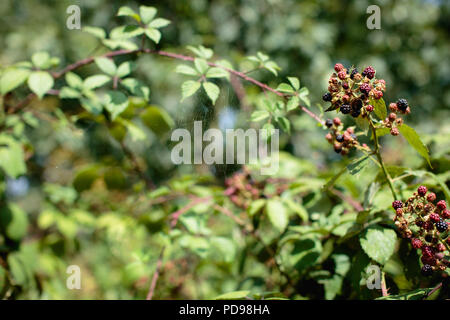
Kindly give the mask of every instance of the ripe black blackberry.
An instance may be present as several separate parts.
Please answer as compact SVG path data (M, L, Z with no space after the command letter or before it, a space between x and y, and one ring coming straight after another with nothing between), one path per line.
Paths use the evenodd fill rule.
M344 114L349 114L351 111L351 106L347 104L345 104L340 107L340 111Z
M353 109L351 115L353 116L351 117L357 118L361 113L361 109L355 108L357 109Z
M398 109L404 112L405 112L408 107L408 103L406 99L399 99L396 104Z
M343 142L344 140L344 136L342 134L338 134L336 137L336 140L339 142Z
M359 73L357 72L359 71L355 68L354 68L351 73L350 76L351 79L353 79L355 74Z
M425 264L425 266L424 264L421 270L422 275L425 276L431 276L433 274L433 270L432 268L429 264Z
M331 93L328 92L324 94L322 98L323 98L323 100L328 102L332 100L332 96Z
M436 228L439 232L444 232L448 229L448 225L445 221L441 219L440 221L435 224Z
M325 125L329 128L331 128L333 125L333 121L331 119L327 119L325 123Z

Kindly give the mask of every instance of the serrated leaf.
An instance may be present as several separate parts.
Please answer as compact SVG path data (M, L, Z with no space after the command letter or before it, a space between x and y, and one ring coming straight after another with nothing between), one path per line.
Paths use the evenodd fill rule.
M206 76L208 78L227 78L229 77L229 73L223 69L215 67L212 67L207 71Z
M48 52L42 51L41 52L37 52L32 55L31 60L35 67L42 69L46 69L51 66L50 59L50 54L49 56Z
M141 19L144 24L147 24L151 22L155 16L157 12L157 9L153 7L147 6L140 6L139 8L139 12Z
M159 30L152 28L147 28L146 30L145 28L145 33L147 36L149 38L156 43L160 43L159 42L161 38L161 34Z
M28 85L31 91L32 91L41 99L47 92L49 90L53 87L54 82L53 78L48 72L40 71L35 71L31 73L31 74L28 78Z
M220 93L220 88L216 85L214 83L208 82L203 82L202 85L208 96L211 100L214 105Z
M106 33L104 29L97 27L87 26L82 28L82 31L89 33L96 37L101 39L105 39L106 37Z
M385 229L378 227L372 227L367 229L363 236L360 237L360 242L361 246L366 254L371 258L377 262L383 265L388 261L394 252L397 237L395 231L389 229Z
M113 76L116 74L117 68L115 64L111 59L103 57L99 57L95 59L95 62L96 64L99 68L101 70L105 73L111 76Z
M282 117L279 116L275 117L275 120L279 125L282 130L289 134L290 132L290 122L286 117Z
M119 91L108 91L106 95L105 96L105 108L111 113L112 119L113 120L115 120L118 115L119 115L127 108L128 104L128 99L126 95Z
M176 69L176 72L182 74L194 76L198 75L198 72L193 68L189 66L185 65L178 65Z
M78 91L70 87L62 87L59 93L59 97L62 99L72 99L79 98L81 97L81 93Z
M267 201L266 209L269 219L272 224L279 232L283 232L286 228L288 224L288 213L285 206L283 204L280 200L275 199L271 199Z
M298 78L294 77L287 77L287 78L291 84L292 86L296 91L300 89L300 82Z
M83 87L83 80L76 74L72 72L68 72L65 76L65 79L68 85L73 88L78 89L82 89Z
M127 39L141 35L144 33L144 28L140 27L136 25L127 25L123 26L120 26L115 28L111 30L110 34L110 38L114 40L122 40ZM104 42L106 41L105 39Z
M277 70L281 70L281 69L276 63L272 61L267 61L269 62L264 63L264 68L272 72L276 77L278 74Z
M148 26L152 28L161 28L166 26L170 24L171 22L169 20L162 18L157 18L150 22Z
M290 85L286 83L282 83L275 89L278 91L286 93L291 93L295 92L291 85Z
M137 21L140 22L141 19L140 19L139 15L130 8L126 6L121 6L118 11L117 16L129 16L133 18Z
M136 68L136 64L134 62L130 61L125 61L127 62L123 62L117 69L117 71L116 75L121 78L130 74Z
M205 73L209 68L209 66L206 60L205 59L197 58L194 60L194 64L197 70L200 74L205 74Z
M146 86L140 81L134 78L127 78L123 80L122 79L121 84L133 95L139 97L141 97L148 101L150 92L150 89Z
M369 156L364 156L350 163L347 167L348 170L351 175L355 175L361 171L367 164L367 162L369 158Z
M405 138L408 142L422 157L426 159L426 160L430 166L431 167L430 159L428 149L425 145L420 138L420 137L414 129L405 124L400 125L398 128L400 132Z
M387 116L387 110L385 102L383 99L383 98L378 99L370 98L370 104L374 106L374 112L380 120L384 120Z
M83 88L90 90L96 88L103 86L105 84L111 80L110 76L98 74L100 75L94 75L89 77L84 80L83 84Z
M310 100L308 96L309 94L309 89L305 87L304 87L299 90L298 95L301 101L308 107L310 107Z
M24 153L21 144L17 141L8 135L2 134L0 137L0 167L9 177L16 178L26 172L26 166L24 160Z
M80 102L83 108L85 109L89 112L95 115L97 115L101 113L103 109L103 107L101 103L98 99L92 100L94 99L80 98Z
M286 109L288 112L293 110L297 108L299 108L298 107L300 103L299 98L296 96L292 96L289 100L287 104L286 105Z
M269 117L270 115L270 113L268 111L264 110L257 110L251 113L250 121L255 122L257 122L265 119Z
M201 85L198 81L190 80L189 80L184 82L183 83L181 87L182 93L182 97L181 101L182 101L186 98L193 95L200 87Z
M17 68L8 68L5 72L1 74L0 83L0 91L2 95L13 90L22 84L26 81L31 72L31 71L27 69Z

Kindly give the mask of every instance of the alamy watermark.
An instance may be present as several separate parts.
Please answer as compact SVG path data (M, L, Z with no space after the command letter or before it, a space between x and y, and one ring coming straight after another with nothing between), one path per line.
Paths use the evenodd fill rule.
M216 164L257 164L261 166L260 171L262 175L272 175L278 171L279 159L279 130L275 129L270 136L269 130L263 129L256 130L251 128L244 131L243 129L225 129L225 136L222 130L212 128L208 129L203 133L202 125L202 121L194 121L193 138L187 129L179 128L173 131L171 137L171 141L180 142L173 147L171 154L171 159L174 164L205 164L209 165ZM204 142L208 143L204 148Z
M66 283L66 287L71 290L76 289L81 289L81 270L79 266L77 265L71 265L67 267L66 272L66 273L70 275L67 277Z

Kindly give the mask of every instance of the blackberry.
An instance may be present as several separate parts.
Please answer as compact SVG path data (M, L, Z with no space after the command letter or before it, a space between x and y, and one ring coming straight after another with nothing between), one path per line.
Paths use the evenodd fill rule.
M356 140L357 138L358 137L354 134L352 134L350 135L353 140Z
M446 208L446 202L443 200L441 200L437 203L437 207L441 210L445 210Z
M328 102L332 100L332 96L331 93L327 92L323 95L322 99L323 97L323 100Z
M353 109L351 114L352 116L352 117L356 118L361 114L361 110L359 109Z
M434 202L436 199L436 194L432 192L428 194L427 197L427 201L432 202Z
M336 136L336 140L339 142L343 142L344 140L344 136L341 134L340 134Z
M395 209L398 209L403 207L403 205L402 201L398 200L396 200L392 203L392 207Z
M421 272L423 276L431 276L433 274L433 270L431 266L427 264L426 264L422 267Z
M398 109L403 112L405 112L408 107L408 103L406 99L399 99L396 104Z
M439 222L440 220L440 216L436 213L431 213L429 216L430 220L435 223Z
M418 194L423 197L427 192L428 191L426 187L424 186L420 186L418 189Z
M349 114L351 111L351 107L349 106L351 105L345 104L340 107L340 111L344 114Z
M434 237L430 234L427 234L425 237L425 241L429 242L430 244L432 242L433 238Z
M361 99L358 99L354 101L352 105L353 105L353 107L357 109L361 109L363 107L363 103Z
M439 232L444 232L448 229L448 225L445 221L441 219L440 221L439 221L435 224L436 228Z
M414 238L411 242L414 249L420 249L422 246L422 241L420 239Z
M355 75L356 73L357 75L358 71L356 68L354 68L351 73L350 76L351 79L353 79Z
M372 89L370 84L368 83L362 83L359 88L361 92L365 94L366 95L368 95L371 89Z
M375 72L376 72L374 68L372 66L368 66L368 67L364 69L363 74L363 75L369 77L367 78L371 79L375 76Z
M333 121L331 119L327 119L325 123L325 125L329 128L331 128L333 125Z
M344 66L342 64L338 63L336 63L334 67L335 71L338 72L339 72L344 69Z

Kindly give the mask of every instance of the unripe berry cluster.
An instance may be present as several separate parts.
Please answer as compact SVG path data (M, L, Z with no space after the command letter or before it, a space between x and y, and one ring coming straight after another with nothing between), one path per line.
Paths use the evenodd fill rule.
M420 186L416 192L404 203L399 200L394 201L392 205L396 212L394 219L395 224L403 237L411 239L412 246L416 249L420 249L422 253L421 260L423 264L422 274L427 276L438 270L443 271L450 266L450 262L444 258L444 252L448 250L450 243L450 238L448 234L449 225L445 220L450 219L450 213L444 200L438 201L435 205L436 195L432 192L428 193L426 186Z
M410 108L406 99L400 99L395 103L391 103L389 104L389 108L390 112L388 116L384 121L383 124L385 127L390 129L390 131L391 135L395 136L399 135L399 129L398 129L403 123L403 119L397 115L400 114L406 114L404 115L411 113Z
M325 125L331 130L325 137L328 142L333 145L335 152L339 153L343 155L347 155L352 148L360 146L356 136L354 133L353 127L349 127L344 130L343 124L339 118L334 118L333 120L329 119L326 120Z
M365 68L363 72L359 73L356 68L346 69L342 64L338 63L334 68L336 72L331 75L328 84L328 92L323 95L323 101L331 102L332 106L328 110L338 110L344 114L349 114L355 118L360 117L366 117L375 109L369 102L369 98L379 99L382 97L386 87L384 79L375 79L376 70L371 66Z

